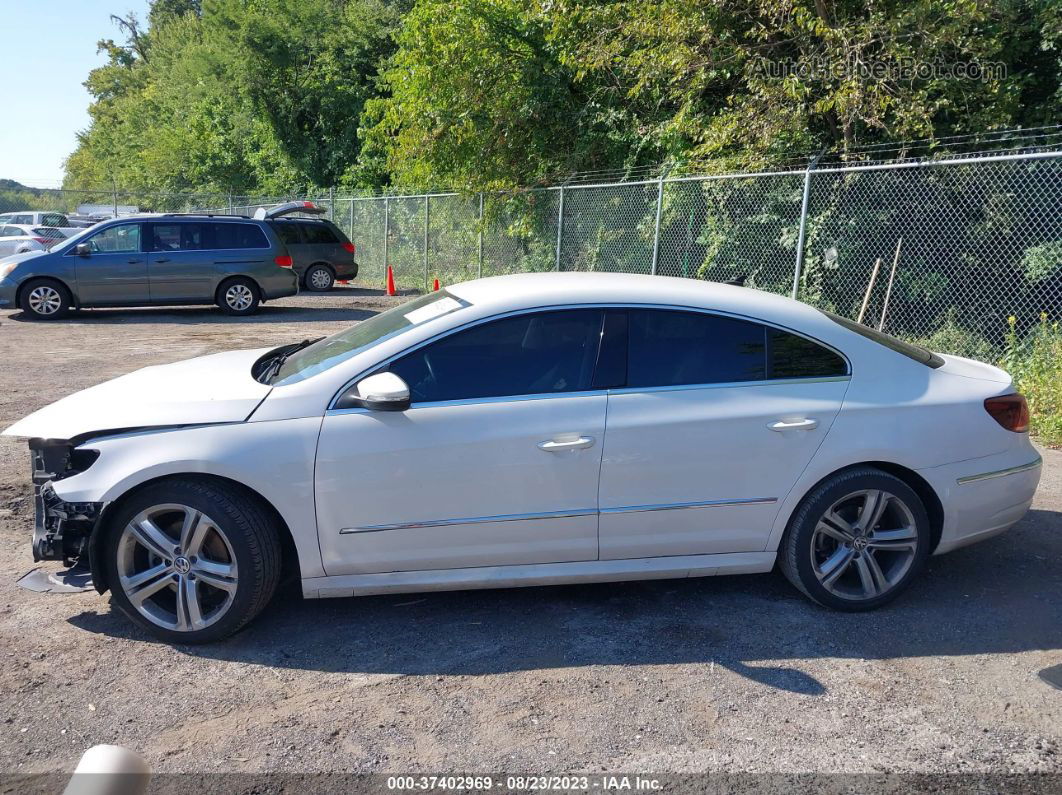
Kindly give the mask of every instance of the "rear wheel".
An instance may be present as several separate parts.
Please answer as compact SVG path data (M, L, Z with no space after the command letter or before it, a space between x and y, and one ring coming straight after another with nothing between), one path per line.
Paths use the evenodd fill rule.
M277 528L260 506L237 489L207 480L177 479L154 484L133 496L114 517L107 540L105 563L115 605L136 623L163 640L181 643L198 643L219 640L239 630L262 610L273 594L279 579L281 559Z
M71 306L71 296L69 290L59 282L49 279L33 279L24 286L21 295L21 308L29 317L39 320L48 320L60 318L68 314Z
M334 274L328 266L318 264L310 267L307 271L304 277L304 282L307 289L316 292L325 292L329 291L333 288L335 280Z
M796 587L816 602L843 611L859 611L872 609L891 601L907 587L923 566L929 554L931 539L928 515L918 495L899 478L874 468L866 467L839 473L816 488L804 501L794 516L779 551L781 570Z
M257 284L251 279L244 277L239 277L225 281L219 288L215 301L226 314L241 316L254 314L258 309L260 301L260 291Z

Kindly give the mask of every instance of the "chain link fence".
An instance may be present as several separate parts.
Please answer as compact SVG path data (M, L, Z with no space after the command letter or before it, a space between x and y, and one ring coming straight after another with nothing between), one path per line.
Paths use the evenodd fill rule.
M502 194L341 195L257 196L109 191L53 191L0 188L0 214L29 209L66 212L73 218L106 218L140 212L207 212L251 215L259 207L299 198L320 204L356 245L362 281L382 285L389 264L400 288L424 290L437 278L445 285L478 277L530 271L597 271L641 273L725 281L787 295L948 352L992 359L998 352L1012 315L1020 332L1038 322L1042 312L1055 320L1062 311L1062 150L956 159L813 168L796 171L681 177L599 184L574 184Z

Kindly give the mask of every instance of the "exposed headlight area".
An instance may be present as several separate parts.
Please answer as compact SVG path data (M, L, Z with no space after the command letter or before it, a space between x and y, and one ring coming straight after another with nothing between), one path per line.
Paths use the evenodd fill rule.
M32 548L35 560L61 560L69 564L81 557L86 551L88 541L104 506L100 503L73 503L62 500L55 492L52 483L77 474L88 469L100 457L97 450L77 448L67 440L32 439L30 443L32 476L35 507L35 525Z
M12 263L4 264L0 264L0 280L4 279L14 271L18 264L16 261Z

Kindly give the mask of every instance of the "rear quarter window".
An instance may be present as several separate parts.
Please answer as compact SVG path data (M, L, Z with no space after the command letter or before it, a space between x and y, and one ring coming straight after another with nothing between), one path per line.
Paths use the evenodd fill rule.
M311 222L302 224L302 229L306 244L337 244L339 241L335 233L325 223L315 223Z
M299 225L292 222L279 221L271 223L271 226L278 236L281 241L286 245L295 245L303 243L299 230Z
M246 223L214 223L215 249L264 249L270 247L270 243L261 228L254 224Z

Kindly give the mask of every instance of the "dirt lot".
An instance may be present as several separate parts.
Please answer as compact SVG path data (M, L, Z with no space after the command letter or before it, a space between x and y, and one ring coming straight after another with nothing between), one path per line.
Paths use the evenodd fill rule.
M33 594L14 585L32 566L28 458L23 443L3 438L0 454L0 774L70 770L87 746L115 742L138 750L162 771L543 772L553 771L1042 772L1062 776L1062 693L1039 680L1038 671L1062 662L1062 452L1046 451L1043 481L1032 513L1006 536L933 560L927 572L896 605L869 615L834 614L810 604L775 575L304 602L278 599L245 633L210 647L172 647L151 641L94 594ZM228 319L212 309L92 311L52 324L29 323L18 313L0 313L0 428L64 395L137 368L226 349L277 344L332 332L379 311L389 300L375 292L351 288L269 304L252 320Z

